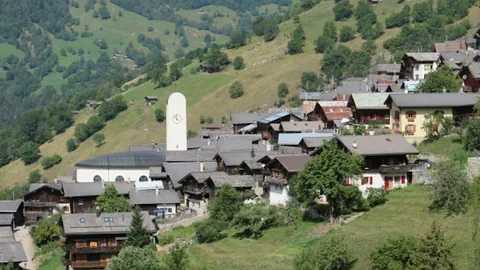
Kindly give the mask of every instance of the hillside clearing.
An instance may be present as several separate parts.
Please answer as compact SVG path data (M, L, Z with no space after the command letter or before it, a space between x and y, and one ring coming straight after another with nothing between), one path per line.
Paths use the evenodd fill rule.
M446 234L446 238L455 243L456 266L460 269L470 269L470 262L473 248L471 238L472 226L470 215L464 215L446 218L440 214L432 214L428 211L430 187L422 186L412 186L401 190L395 191L388 195L389 200L385 205L374 208L351 223L328 233L344 237L358 259L353 269L368 269L370 264L370 254L389 237L403 235L422 236L429 230L431 223L435 220L441 224ZM315 232L326 225L324 224L301 223L299 229L295 230L291 227L271 229L259 240L245 239L241 240L229 237L216 243L192 246L188 249L192 263L200 267L206 267L210 269L293 269L293 260L295 256L304 247L309 246L319 239Z

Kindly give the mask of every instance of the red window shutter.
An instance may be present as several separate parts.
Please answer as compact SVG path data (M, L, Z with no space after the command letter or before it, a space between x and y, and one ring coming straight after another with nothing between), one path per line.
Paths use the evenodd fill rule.
M401 184L405 184L405 176L402 176L401 179Z
M370 179L370 185L374 184L373 183L373 177L370 177L369 181Z

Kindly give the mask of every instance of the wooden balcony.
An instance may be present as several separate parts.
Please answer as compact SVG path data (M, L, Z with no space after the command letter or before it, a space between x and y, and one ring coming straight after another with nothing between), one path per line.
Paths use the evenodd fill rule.
M74 262L71 262L71 267L75 269L93 269L106 268L109 262L105 261L78 261Z
M56 202L48 202L30 201L25 201L25 206L28 207L53 207L57 206L58 203Z
M187 186L184 187L184 192L186 193L198 195L204 194L206 190L205 189L204 187L200 188L195 188Z
M107 244L105 245L99 244L96 247L90 246L77 247L74 243L66 244L66 248L70 253L75 254L85 254L106 253L119 253L120 251L123 247L123 243L118 242L117 244Z

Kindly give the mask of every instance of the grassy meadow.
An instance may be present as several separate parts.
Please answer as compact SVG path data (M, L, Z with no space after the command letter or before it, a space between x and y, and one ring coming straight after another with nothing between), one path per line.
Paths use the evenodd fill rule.
M454 252L458 269L471 269L473 244L471 240L472 226L472 220L469 214L452 217L446 217L441 214L433 214L428 211L430 186L411 186L405 189L392 192L388 195L389 201L384 205L376 207L350 223L328 232L328 234L343 236L357 259L354 269L369 269L371 263L370 254L388 238L403 235L417 236L421 237L428 232L433 221L437 221L445 231L446 238L455 243ZM310 246L321 238L323 233L332 226L324 223L319 224L302 222L297 230L292 226L271 229L267 231L263 237L257 240L247 239L237 239L229 237L213 244L195 245L188 248L191 263L195 266L211 269L293 269L293 260L302 248Z

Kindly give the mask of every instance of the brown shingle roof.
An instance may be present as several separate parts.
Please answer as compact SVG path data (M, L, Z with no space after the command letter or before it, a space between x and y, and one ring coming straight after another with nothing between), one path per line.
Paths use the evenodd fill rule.
M303 121L293 122L287 121L285 122L281 122L282 130L285 132L294 132L311 131L321 129L323 125L323 121Z
M298 172L304 169L304 168L308 162L308 161L312 159L313 158L308 155L304 154L301 154L297 155L283 155L275 157L274 159L267 164L267 167L269 167L275 163L275 162L279 162L288 172Z

